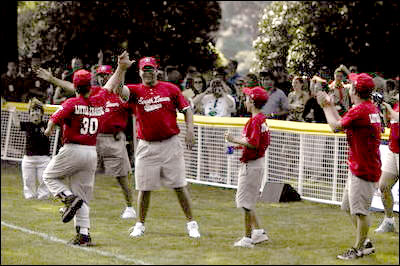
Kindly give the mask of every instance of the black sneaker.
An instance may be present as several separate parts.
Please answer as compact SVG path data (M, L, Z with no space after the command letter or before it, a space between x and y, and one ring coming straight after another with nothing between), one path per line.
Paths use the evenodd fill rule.
M85 235L78 233L75 237L75 238L69 241L68 244L72 245L87 246L93 246L94 244L93 245L91 238L89 233L89 235Z
M82 207L83 202L84 201L80 198L74 195L72 195L65 197L62 201L65 205L65 209L63 213L62 214L62 222L66 223L70 221L75 215L77 210Z
M369 255L375 253L375 248L370 240L371 239L366 239L363 245L363 249L361 250L364 256L365 255Z
M363 256L363 252L354 248L351 248L344 253L337 256L338 259L347 260L355 259L359 258Z

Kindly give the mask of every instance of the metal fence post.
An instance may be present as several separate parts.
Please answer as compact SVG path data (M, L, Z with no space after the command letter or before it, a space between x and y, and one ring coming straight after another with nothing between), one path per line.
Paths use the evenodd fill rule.
M202 141L202 128L199 124L198 126L198 130L197 149L197 168L196 179L199 180L200 180L201 166L201 159Z
M304 167L304 147L305 145L304 136L305 138L304 134L300 134L300 142L299 161L299 172L298 189L298 193L302 196L303 185Z
M338 165L339 159L338 161L339 153L339 140L338 136L334 136L334 173L332 187L332 201L337 201L337 185L338 169Z

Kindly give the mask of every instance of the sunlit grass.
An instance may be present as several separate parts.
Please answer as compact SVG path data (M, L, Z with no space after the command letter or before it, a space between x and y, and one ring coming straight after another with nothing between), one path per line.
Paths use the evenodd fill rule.
M355 235L349 219L337 206L313 203L305 201L292 203L258 203L257 213L271 240L270 242L258 245L253 249L234 248L233 243L243 235L243 215L234 202L235 190L198 185L189 185L192 198L194 215L199 224L202 236L200 240L191 239L187 236L184 216L173 191L165 189L152 194L146 226L145 237L138 239L130 239L128 229L135 224L133 220L123 220L119 218L124 207L124 200L116 179L99 174L96 178L94 199L91 203L91 233L96 249L126 256L130 258L154 264L340 264L399 264L399 237L398 233L378 235L373 232L383 217L382 213L371 214L372 225L370 236L377 249L376 254L355 261L345 262L336 259L337 254L344 251L354 243ZM58 208L63 205L53 200L37 201L23 199L20 170L12 166L2 168L1 183L1 218L4 222L51 235L64 240L68 240L76 234L72 223L63 224L58 213ZM54 243L39 237L6 227L2 225L1 249L1 264L130 264L124 261L78 250L59 243ZM395 219L398 225L398 214Z

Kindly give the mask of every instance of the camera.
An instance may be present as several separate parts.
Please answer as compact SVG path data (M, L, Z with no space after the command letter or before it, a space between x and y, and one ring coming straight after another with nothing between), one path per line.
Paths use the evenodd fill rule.
M377 105L381 105L384 99L383 95L381 93L377 92L373 92L371 95L371 96L373 100Z

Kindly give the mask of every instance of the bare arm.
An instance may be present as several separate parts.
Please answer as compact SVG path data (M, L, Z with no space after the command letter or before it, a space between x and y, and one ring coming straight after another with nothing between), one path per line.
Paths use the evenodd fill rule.
M333 103L333 97L329 96L326 92L319 91L317 95L317 100L321 107L322 107L326 117L328 123L332 130L332 131L336 132L343 131L343 128L341 122L340 123L341 118L336 109Z
M203 99L206 94L210 94L211 93L211 89L213 88L209 87L205 90L205 91L197 95L193 98L193 103L195 107L202 99Z
M56 125L53 121L50 120L52 119L49 119L46 130L45 129L44 135L45 135L49 137L51 136L54 129Z
M68 81L62 80L55 77L48 71L42 68L39 68L35 70L35 71L38 77L43 79L59 87L61 87L63 88L70 93L75 93L75 89L73 83L72 83Z
M193 117L193 112L191 108L187 108L189 109L186 109L185 113L184 113L187 131L186 134L185 141L188 149L191 150L194 144L194 140Z
M20 120L19 115L14 111L16 111L16 107L14 106L12 106L8 108L9 111L11 116L13 125L17 128L19 129L21 128L20 124Z
M242 137L243 138L239 138L232 136L230 132L228 131L226 131L224 135L226 141L243 146L245 146L252 149L256 149L256 147L248 143L246 138Z
M398 122L399 120L399 112L394 111L391 107L390 105L385 102L383 102L383 104L386 108L389 114L391 120L394 120Z
M114 73L107 82L104 87L106 89L110 91L114 92L118 91L118 87L122 84L123 84L125 76L127 70L135 61L129 59L129 53L125 51L118 57L118 66L115 72Z

